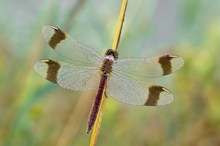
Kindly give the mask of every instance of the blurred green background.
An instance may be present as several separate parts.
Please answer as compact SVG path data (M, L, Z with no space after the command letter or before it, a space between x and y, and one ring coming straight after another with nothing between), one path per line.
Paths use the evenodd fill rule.
M153 82L166 87L172 91L176 100L170 105L159 107L149 107L131 106L119 103L113 99L108 98L105 106L103 119L97 144L99 146L178 146L220 146L220 140L220 57L220 0L209 0L129 0L119 51L121 58L128 57L151 57L170 53L182 56L185 61L184 67L174 74L164 77L154 79ZM32 1L24 0L0 0L0 26L1 30L0 37L0 146L89 146L90 136L85 133L88 115L94 98L95 92L80 93L63 89L40 77L33 69L34 63L39 60L48 58L53 59L64 60L49 47L41 34L41 27L48 24L60 27L78 41L95 48L99 52L103 54L106 48L110 48L113 38L121 5L121 0L44 0L36 0Z

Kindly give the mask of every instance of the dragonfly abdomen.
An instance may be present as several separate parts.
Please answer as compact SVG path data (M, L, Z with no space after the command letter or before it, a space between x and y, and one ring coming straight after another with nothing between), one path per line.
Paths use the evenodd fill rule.
M107 77L104 73L101 77L101 78L98 91L96 95L96 97L94 101L92 109L90 113L89 120L88 120L87 135L90 132L94 125L95 121L96 120L100 105L102 98L103 93L105 86L107 78Z

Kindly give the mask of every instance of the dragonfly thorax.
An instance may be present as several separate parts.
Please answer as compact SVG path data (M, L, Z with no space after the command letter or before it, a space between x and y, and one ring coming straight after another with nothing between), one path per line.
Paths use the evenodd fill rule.
M103 73L103 74L107 74L112 72L112 66L114 62L115 61L113 56L111 55L107 55L109 56L106 56L104 60L102 65L101 70Z
M114 58L112 55L107 55L109 56L105 56L105 60L108 60L114 62L115 59Z

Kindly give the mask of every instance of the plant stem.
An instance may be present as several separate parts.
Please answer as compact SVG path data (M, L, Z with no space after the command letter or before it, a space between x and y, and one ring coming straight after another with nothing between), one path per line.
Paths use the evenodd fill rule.
M113 50L117 50L120 39L122 29L125 15L126 10L127 6L127 2L128 2L127 0L123 0L122 3L121 10L119 15L118 22L116 30L114 37L113 43L112 44L112 48ZM101 125L101 123L103 112L105 102L106 98L104 94L102 97L102 99L101 104L99 109L97 117L95 123L91 138L90 145L91 146L95 146L97 140L98 132L99 134L99 129Z

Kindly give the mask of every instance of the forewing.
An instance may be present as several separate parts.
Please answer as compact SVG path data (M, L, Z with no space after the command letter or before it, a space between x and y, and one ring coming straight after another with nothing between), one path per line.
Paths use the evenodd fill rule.
M120 73L130 77L153 77L157 77L170 74L176 71L182 67L184 63L184 61L181 57L173 55L163 55L165 56L156 57L148 59L133 59L135 58L124 59L118 60L113 66L113 71L117 72L121 72Z
M70 59L76 61L88 64L96 64L102 62L102 56L96 52L96 51L91 48L84 45L71 38L68 34L64 32L60 29L56 27L52 26L44 26L42 29L42 33L45 39L51 47L52 48L57 52L65 57Z
M99 86L98 85L100 78L99 68L93 67L89 67L75 66L75 65L63 62L50 60L41 60L35 64L34 68L37 73L48 80L64 88L77 91L86 91L95 89Z
M106 89L107 95L108 96L112 97L122 102L122 103L134 105L138 105L153 106L170 104L173 100L174 98L171 92L167 89L163 87L155 85L148 85L144 83L140 83L125 76L121 74L117 73L112 73L108 80Z

